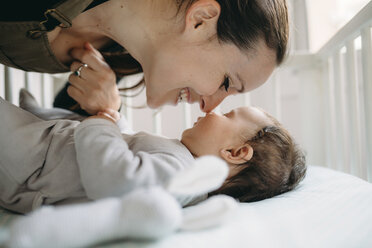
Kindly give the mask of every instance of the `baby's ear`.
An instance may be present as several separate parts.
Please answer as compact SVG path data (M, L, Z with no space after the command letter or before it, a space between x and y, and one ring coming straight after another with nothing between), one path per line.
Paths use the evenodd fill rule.
M252 158L253 154L253 147L248 144L244 144L244 145L231 149L224 149L220 151L220 154L223 159L229 163L236 164L240 164L244 163L248 161Z

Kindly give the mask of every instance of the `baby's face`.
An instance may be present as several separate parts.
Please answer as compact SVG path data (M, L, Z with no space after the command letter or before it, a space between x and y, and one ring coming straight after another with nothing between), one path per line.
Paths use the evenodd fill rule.
M183 132L181 141L190 151L193 155L198 157L204 155L214 155L219 156L222 149L230 149L243 144L250 139L261 129L268 125L273 125L272 120L262 111L254 107L240 107L224 115L220 115L212 112L207 114L203 117L199 117L192 128L188 129Z

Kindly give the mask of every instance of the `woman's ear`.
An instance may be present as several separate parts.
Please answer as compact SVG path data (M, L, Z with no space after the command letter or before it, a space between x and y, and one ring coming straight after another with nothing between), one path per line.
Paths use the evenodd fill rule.
M185 20L185 28L184 33L191 38L205 39L205 37L209 38L217 33L217 24L220 13L220 6L218 2L214 0L198 0L192 4L189 8L186 13Z
M243 144L245 145L236 148L230 149L225 149L221 150L220 154L223 159L229 163L236 164L241 164L248 161L252 158L254 152L252 146L251 146L248 144Z

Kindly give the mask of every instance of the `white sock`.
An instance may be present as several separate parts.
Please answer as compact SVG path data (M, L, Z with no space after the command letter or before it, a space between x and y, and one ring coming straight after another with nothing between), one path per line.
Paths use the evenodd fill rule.
M47 247L77 247L86 246L97 243L120 238L151 239L159 238L168 235L178 229L182 221L182 217L181 208L174 198L159 187L148 189L140 189L132 192L122 198L111 198L89 203L57 207L47 206L35 211L26 217L21 217L11 226L9 239L7 243L8 247L23 247L21 248L34 247L40 248Z

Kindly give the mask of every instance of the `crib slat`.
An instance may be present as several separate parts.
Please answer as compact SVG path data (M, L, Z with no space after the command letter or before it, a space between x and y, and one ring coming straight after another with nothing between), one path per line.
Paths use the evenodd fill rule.
M245 104L242 106L250 106L251 104L251 97L250 93L245 93L244 96L243 104Z
M274 82L274 88L275 104L275 115L278 121L281 122L282 122L282 111L281 113L282 107L281 90L279 77L276 72L272 79Z
M184 121L183 128L186 129L190 128L192 126L191 123L192 122L191 119L191 109L190 104L184 103L183 106L183 111Z
M162 133L162 126L161 119L162 121L161 114L161 110L154 110L153 113L154 116L153 121L153 132L156 134L161 135Z
M127 123L129 126L129 130L132 130L133 128L133 106L132 108L133 102L132 97L122 97L123 105L121 113L126 117Z
M40 77L41 83L41 106L44 107L45 107L46 103L46 99L45 84L45 80L46 76L45 74L41 74L41 79Z
M335 103L335 72L334 59L335 58L331 57L328 60L328 85L327 89L328 91L328 95L326 101L328 101L329 109L329 124L330 132L329 132L331 148L331 156L330 154L331 168L332 168L337 170L338 168L339 162L338 164L339 157L339 153L338 155L339 150L337 144L338 144L337 133L337 119Z
M356 69L356 63L355 44L353 39L347 43L346 60L347 86L346 91L347 89L348 94L346 99L347 101L346 107L348 108L347 119L350 120L349 125L349 138L351 174L355 175L365 179L366 174L362 172L362 160L361 141L362 143L361 134L361 122L359 98L359 86Z
M13 103L12 90L12 75L11 68L10 68L6 66L4 69L5 91L5 100L6 100Z
M54 96L53 93L53 79L51 75L49 74L43 74L42 79L42 101L43 105L42 106L46 108L51 108Z
M122 100L123 104L121 110L121 112L126 118L129 130L133 130L134 126L134 120L136 117L134 113L134 110L135 106L143 105L141 101L141 105L136 100L144 101L145 96L143 92L139 89L134 90L136 91L124 91L120 92L123 94ZM120 82L119 83L119 88L125 88L130 87L138 83L142 80L144 74L140 73L136 74L122 78ZM149 127L148 131L151 131L151 126L150 122L147 120L144 122L148 122L150 126ZM138 98L133 96L133 95L137 95L135 94L139 94Z
M25 72L24 76L25 88L26 89L29 91L30 91L31 83L31 78L29 77L31 77L30 73L26 72Z
M333 162L334 153L333 152L333 144L332 129L331 106L330 95L331 97L330 88L330 60L320 62L322 63L321 68L323 68L322 79L323 82L321 92L323 93L322 97L323 101L322 102L324 106L323 109L324 131L323 133L328 135L323 135L325 142L325 166L329 168L332 168L334 163Z
M39 104L42 104L42 86L41 75L43 74L32 72L26 72L27 76L25 78L25 86L28 91L33 95Z
M340 51L341 64L340 71L341 69L340 80L340 115L341 113L340 120L342 121L341 126L341 131L340 135L342 135L343 143L341 144L343 148L343 171L347 173L351 173L351 169L352 165L351 158L350 145L353 134L352 130L349 128L351 124L350 117L350 109L349 111L350 103L349 105L350 99L350 95L349 86L351 82L348 81L347 58L347 50L346 46L342 46L344 47Z
M347 158L344 149L343 145L345 141L344 131L343 110L342 88L341 67L341 57L340 50L337 50L333 55L333 71L334 77L333 75L334 93L334 105L335 123L334 127L335 133L335 143L337 151L336 153L337 155L336 159L337 163L337 170L344 171Z
M4 100L5 98L5 77L4 72L5 68L4 68L5 66L1 64L0 65L0 98L1 96Z
M366 138L367 159L368 171L368 177L369 181L372 181L372 129L371 131L372 125L372 106L371 102L372 96L372 50L371 31L371 27L369 26L362 30L362 62L363 70L364 104L365 116Z

